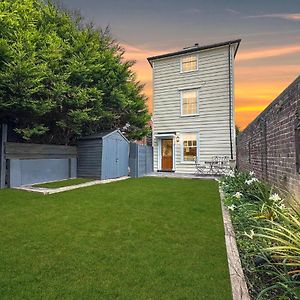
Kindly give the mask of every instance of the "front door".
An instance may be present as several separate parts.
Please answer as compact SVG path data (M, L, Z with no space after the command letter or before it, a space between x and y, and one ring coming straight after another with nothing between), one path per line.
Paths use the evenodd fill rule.
M161 142L161 159L162 159L161 163L161 167L162 171L172 171L173 167L173 140L171 139L162 139Z

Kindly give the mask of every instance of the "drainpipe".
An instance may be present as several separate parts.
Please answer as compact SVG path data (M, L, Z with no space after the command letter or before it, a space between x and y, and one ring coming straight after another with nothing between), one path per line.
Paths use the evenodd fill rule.
M233 158L233 151L232 132L232 81L231 62L231 43L229 43L228 54L228 59L229 77L229 81L228 79L229 87L229 126L230 144L230 155L232 160Z

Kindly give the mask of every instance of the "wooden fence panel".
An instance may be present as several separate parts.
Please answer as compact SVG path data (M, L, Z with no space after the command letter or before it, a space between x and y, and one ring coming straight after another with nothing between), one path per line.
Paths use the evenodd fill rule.
M17 143L7 142L5 148L6 159L48 159L46 158L53 159L60 158L77 157L77 151L76 147L72 146L55 145L39 144L35 144Z
M130 176L135 178L140 177L141 177L152 172L153 170L153 149L151 146L141 145L133 143L131 143L130 146L129 164L130 168Z
M7 142L7 135L3 134L3 131L8 128L2 125L2 135L0 147L1 153L1 188L7 187L17 187L22 185L59 180L76 177L77 170L77 148L72 146L37 144L31 144L11 142Z

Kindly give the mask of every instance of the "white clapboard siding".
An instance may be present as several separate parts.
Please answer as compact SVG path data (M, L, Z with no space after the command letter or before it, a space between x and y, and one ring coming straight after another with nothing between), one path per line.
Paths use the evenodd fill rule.
M199 159L202 161L210 160L212 156L219 155L226 155L230 158L230 135L229 122L230 118L229 81L228 45L223 47L208 49L193 53L198 55L198 70L193 72L181 73L180 68L181 56L166 57L159 59L153 61L153 135L154 137L159 133L175 132L177 136L181 137L186 132L197 132L199 137L198 146ZM191 89L194 88L199 88L199 114L196 116L181 116L181 93L182 89ZM195 173L195 167L193 162L182 162L182 139L178 142L174 141L175 153L175 172L191 173ZM158 143L154 140L154 170L158 170ZM235 138L234 117L232 108L231 123L233 147L235 158L235 148L234 144ZM231 51L234 54L234 45Z

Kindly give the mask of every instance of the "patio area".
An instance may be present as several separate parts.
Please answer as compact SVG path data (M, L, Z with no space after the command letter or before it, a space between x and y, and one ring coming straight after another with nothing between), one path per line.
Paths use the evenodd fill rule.
M217 178L216 176L208 175L202 175L185 173L167 172L153 172L146 175L147 177L151 177L168 178L172 178L191 179L208 179L212 180Z

